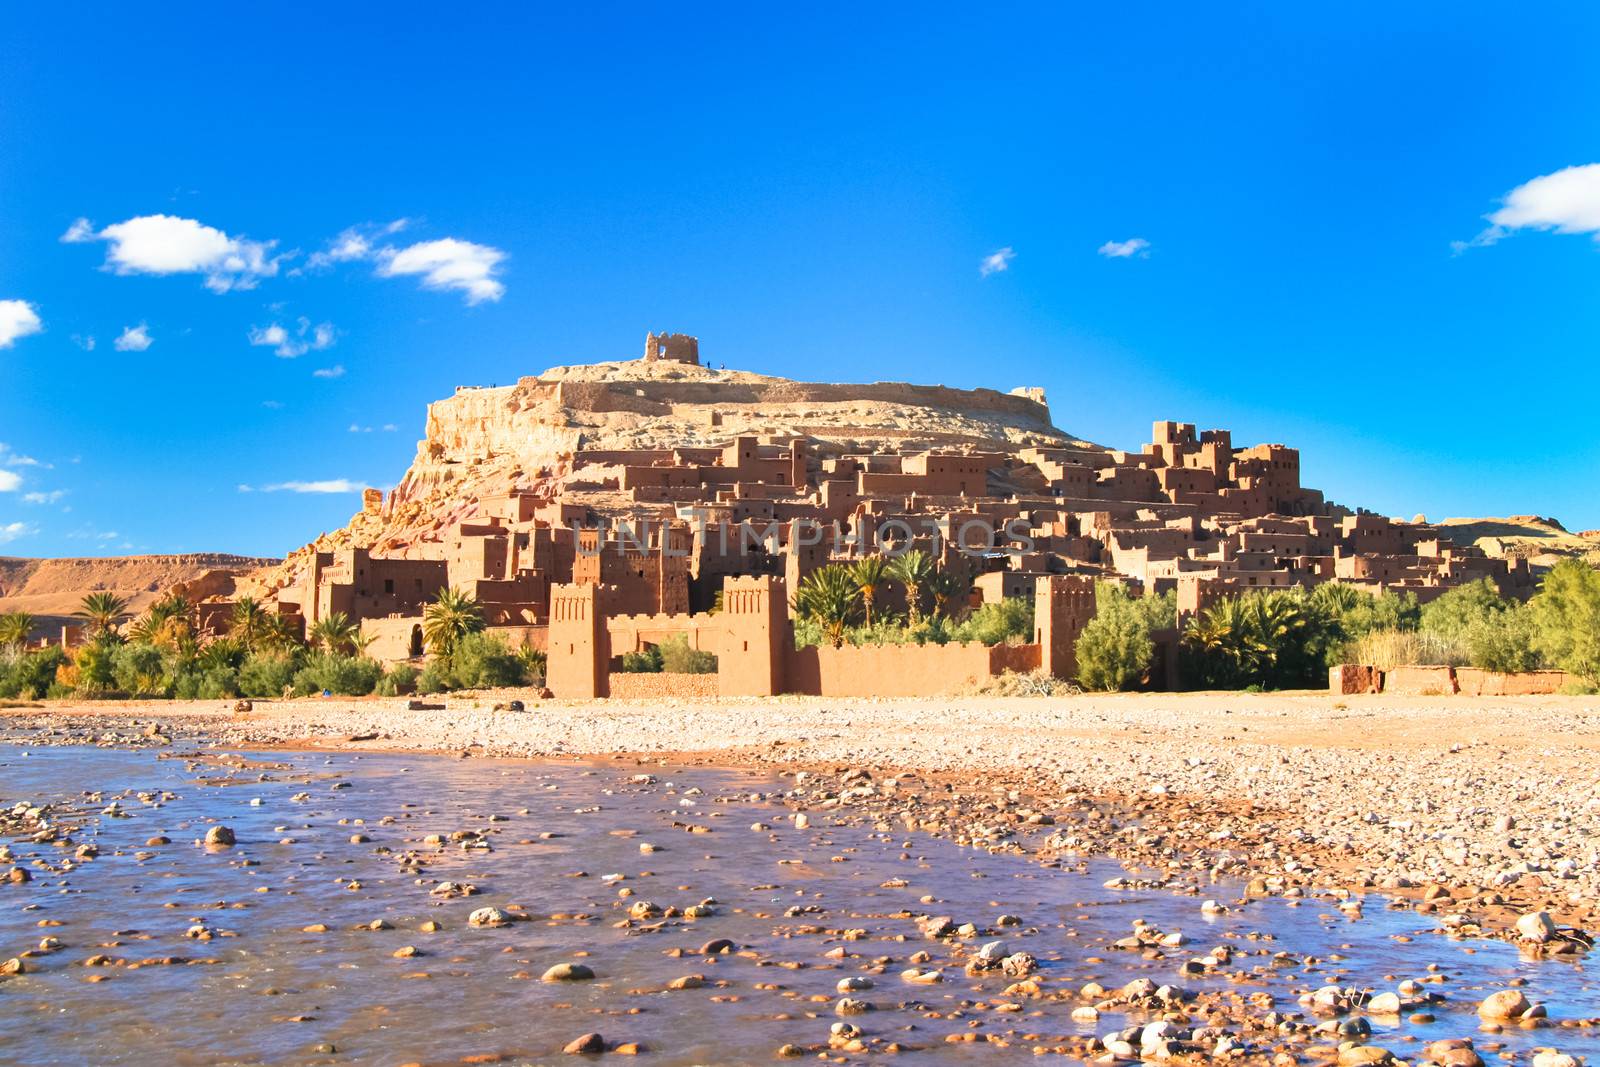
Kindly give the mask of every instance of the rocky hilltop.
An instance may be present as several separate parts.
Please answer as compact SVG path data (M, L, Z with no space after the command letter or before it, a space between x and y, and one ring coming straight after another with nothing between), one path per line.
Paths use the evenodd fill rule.
M477 513L481 502L523 490L553 499L583 497L586 486L572 478L572 458L577 451L721 446L740 434L808 438L819 453L968 448L999 452L1037 446L1101 449L1053 426L1042 391L1024 388L1011 393L883 382L866 384L811 383L681 362L632 360L553 368L505 387L459 388L454 395L429 405L425 435L402 482L381 503L374 499L345 528L326 534L291 556L289 564L313 548L366 547L386 556L426 555L434 534Z
M39 559L0 556L0 613L22 610L48 621L70 617L87 593L108 591L129 599L131 610L138 612L165 590L180 586L192 599L231 594L239 577L280 562L275 560L214 553L117 557Z

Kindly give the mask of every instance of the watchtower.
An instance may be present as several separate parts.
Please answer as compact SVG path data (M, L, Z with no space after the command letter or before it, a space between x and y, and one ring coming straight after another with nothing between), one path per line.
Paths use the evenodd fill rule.
M1084 629L1096 613L1094 581L1088 576L1050 575L1037 578L1035 599L1036 640L1040 647L1041 669L1046 674L1059 679L1072 680L1077 676L1076 644Z
M671 361L699 366L698 339L689 335L669 333L648 333L643 362Z

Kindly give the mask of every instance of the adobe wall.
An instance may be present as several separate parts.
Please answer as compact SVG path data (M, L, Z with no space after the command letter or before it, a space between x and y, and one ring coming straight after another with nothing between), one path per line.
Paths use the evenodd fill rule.
M360 621L360 633L369 643L364 651L367 656L384 663L394 663L408 660L425 648L423 644L422 615L364 619Z
M657 673L612 673L609 685L611 699L642 700L687 699L708 699L719 695L719 680L716 674Z
M1512 673L1503 673L1468 667L1459 667L1454 670L1459 690L1463 695L1501 696L1524 695L1542 695L1558 693L1574 680L1572 676L1561 670L1546 670Z
M1397 695L1434 695L1457 694L1472 696L1548 695L1561 692L1573 679L1568 673L1558 670L1545 670L1513 673L1500 673L1477 668L1421 665L1395 667L1385 671L1371 666L1346 664L1330 668L1330 692L1336 694L1383 693Z
M789 692L832 697L929 696L972 689L992 676L991 648L976 642L944 645L892 645L833 648L817 646L788 652L786 667Z

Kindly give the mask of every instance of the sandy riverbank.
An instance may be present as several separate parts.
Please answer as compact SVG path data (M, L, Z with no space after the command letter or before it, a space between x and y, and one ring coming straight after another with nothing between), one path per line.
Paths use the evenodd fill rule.
M861 807L868 815L982 843L1007 846L1030 813L1039 813L1053 829L1048 850L1108 853L1140 866L1138 876L1159 880L1220 874L1416 891L1433 883L1453 888L1432 907L1505 918L1519 908L1542 907L1591 930L1600 889L1600 699L1589 697L1448 698L1334 697L1323 694L1200 694L1091 696L1055 699L970 697L908 700L823 700L812 698L660 703L527 701L527 712L494 711L494 705L525 695L508 692L449 698L442 709L409 710L405 699L256 701L250 714L235 714L231 702L54 704L0 711L10 727L58 729L64 737L141 734L152 719L167 733L202 733L226 745L303 745L456 751L495 756L619 756L824 771L794 795L797 805ZM868 768L877 782L909 771L940 783L939 806L924 792L911 808L890 789L844 789L836 775L849 768Z

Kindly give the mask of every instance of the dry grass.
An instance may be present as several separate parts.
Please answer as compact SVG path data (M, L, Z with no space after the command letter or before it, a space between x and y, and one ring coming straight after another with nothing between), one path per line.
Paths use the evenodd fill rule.
M1432 633L1409 631L1373 631L1353 641L1346 652L1346 661L1375 667L1384 671L1399 666L1424 665L1464 666L1469 662L1466 651L1459 643Z

